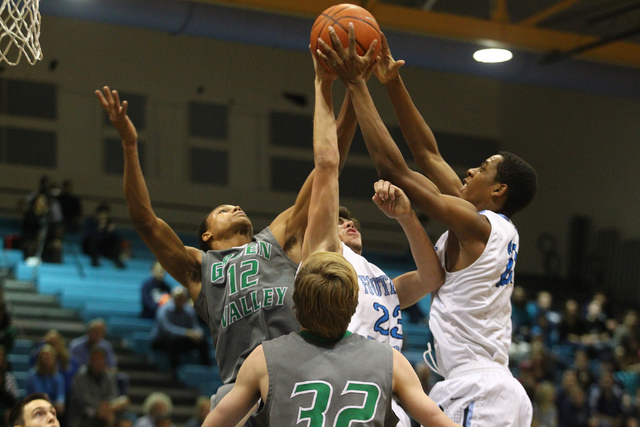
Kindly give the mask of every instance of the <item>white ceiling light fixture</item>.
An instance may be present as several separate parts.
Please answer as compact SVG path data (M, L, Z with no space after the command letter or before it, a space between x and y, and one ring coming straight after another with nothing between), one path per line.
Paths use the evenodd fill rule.
M486 63L498 63L508 61L512 59L513 55L510 51L506 49L492 48L477 50L473 55L473 57L476 61Z

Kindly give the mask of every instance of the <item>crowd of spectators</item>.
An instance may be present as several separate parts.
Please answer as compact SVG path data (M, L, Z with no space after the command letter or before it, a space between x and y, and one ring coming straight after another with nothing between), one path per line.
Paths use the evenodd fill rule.
M62 188L45 174L40 178L38 188L19 203L22 214L22 223L21 234L11 239L10 247L23 249L24 258L39 257L45 262L61 263L63 259L63 240L66 234L75 234L81 236L83 252L91 257L92 265L96 267L101 265L101 257L111 260L117 268L125 268L124 260L128 256L124 239L119 234L111 217L111 207L105 203L99 203L94 214L83 218L82 199L73 192L73 184L71 180L63 181Z
M555 306L551 292L539 292L534 300L529 299L524 288L515 287L512 297L512 317L513 333L510 351L510 368L523 385L534 405L534 427L627 427L640 425L640 330L638 313L634 310L627 310L622 313L613 312L604 293L596 293L587 301L582 303L575 299L567 299Z

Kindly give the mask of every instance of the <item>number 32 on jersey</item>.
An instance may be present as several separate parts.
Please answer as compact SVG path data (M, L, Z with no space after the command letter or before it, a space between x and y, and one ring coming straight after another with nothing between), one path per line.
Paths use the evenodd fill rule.
M291 397L293 399L304 394L312 394L312 404L308 407L299 407L297 424L306 421L306 427L349 427L352 422L365 423L374 419L380 396L380 388L376 383L348 381L340 396L353 393L362 395L362 405L341 406L332 423L327 423L326 416L331 405L339 405L339 397L333 400L333 387L330 383L323 381L296 382Z

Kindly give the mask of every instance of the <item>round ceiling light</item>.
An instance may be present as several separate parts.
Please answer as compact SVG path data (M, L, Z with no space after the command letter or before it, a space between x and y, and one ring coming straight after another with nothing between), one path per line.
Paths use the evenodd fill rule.
M473 55L473 57L476 61L486 63L495 63L504 62L512 59L513 55L509 50L504 49L492 48L483 49L476 51Z

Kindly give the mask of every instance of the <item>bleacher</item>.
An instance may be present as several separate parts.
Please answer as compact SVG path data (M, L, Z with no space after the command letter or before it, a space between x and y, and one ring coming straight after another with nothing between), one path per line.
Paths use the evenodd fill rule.
M160 374L169 370L169 360L165 353L151 350L150 333L153 324L153 320L140 318L141 306L140 286L149 276L154 257L133 231L124 231L125 238L129 241L135 258L125 261L126 269L118 269L109 260L103 260L101 267L93 267L89 257L81 253L79 239L76 235L64 239L63 264L35 263L24 262L22 251L15 249L0 249L0 264L6 299L11 311L13 321L23 338L17 340L13 350L7 357L22 395L26 393L25 384L31 364L31 353L35 343L49 328L60 328L67 341L84 333L88 321L97 317L104 318L108 326L108 336L117 350L130 352L131 356L118 354L119 360L124 359L125 363L139 368L132 377L131 389L133 402L132 409L139 414L142 401L148 394L150 386L153 390L161 390L163 386L172 383L171 376L159 382L150 378L154 372L144 372L150 363ZM178 376L179 380L194 391L171 389L164 390L173 398L184 401L183 408L175 402L174 416L183 420L192 415L192 406L197 394L211 394L221 383L215 361L215 354L212 350L211 355L214 366L199 366L197 354L185 356L183 366ZM0 219L0 237L20 233L20 221ZM170 286L181 286L167 274L166 280ZM48 313L56 319L51 321L45 320ZM185 240L192 244L194 239L187 236Z

